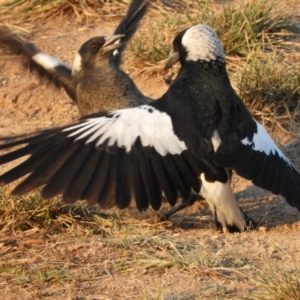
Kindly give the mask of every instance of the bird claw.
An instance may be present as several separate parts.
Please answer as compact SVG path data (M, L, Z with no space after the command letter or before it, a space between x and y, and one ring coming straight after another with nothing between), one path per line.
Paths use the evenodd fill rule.
M189 197L188 199L182 199L181 203L179 205L175 206L169 210L161 213L165 219L165 220L169 219L170 216L181 210L185 208L193 205L197 200L202 199L204 198L199 195L199 194L192 192Z

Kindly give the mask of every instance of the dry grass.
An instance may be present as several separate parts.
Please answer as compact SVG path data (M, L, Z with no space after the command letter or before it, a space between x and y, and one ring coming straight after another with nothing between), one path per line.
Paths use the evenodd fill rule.
M278 272L278 265L274 265L274 260L266 255L264 257L264 262L263 260L264 267L258 266L251 266L254 272L252 276L249 276L250 279L263 289L262 294L256 294L257 299L272 299L277 300L286 299L295 300L299 299L300 291L300 266L298 261L294 259L292 254L286 252L279 246L275 244L273 255L281 260L281 257L287 257L289 261L289 266L287 267L285 262L280 262L279 264L280 272Z
M21 197L11 197L7 187L1 189L0 199L1 203L0 214L1 218L0 223L0 234L7 236L14 234L20 231L35 230L45 230L49 233L53 232L58 233L62 232L75 231L81 233L89 232L90 234L105 235L108 233L108 228L112 226L112 219L118 219L118 215L111 211L109 215L96 207L88 207L84 201L76 203L75 205L63 205L58 197L49 200L45 200L41 198L39 191L35 191ZM107 220L110 215L111 221Z
M298 299L299 291L299 265L290 254L270 241L266 241L259 246L251 244L251 233L232 236L215 235L208 231L198 235L193 229L189 232L171 228L166 223L154 224L149 220L138 220L127 215L123 220L112 221L107 235L92 235L88 232L82 233L75 230L61 234L35 229L28 230L10 237L0 238L0 273L2 280L0 291L4 291L4 286L9 286L11 290L27 292L38 298L59 299L67 297L73 298L79 296L90 295L90 299L125 299L199 299ZM239 243L247 245L247 247L239 247Z
M300 271L299 263L289 253L277 246L271 252L267 251L272 243L260 241L258 246L252 242L259 232L228 236L218 235L212 230L212 221L199 218L198 214L192 214L182 221L180 215L168 222L157 222L157 215L152 212L137 215L134 209L123 211L113 210L106 212L96 208L88 208L83 202L73 206L62 205L58 198L47 201L41 199L38 192L19 198L12 198L7 188L0 192L0 291L13 299L125 299L162 299L166 300L215 299L298 299ZM289 129L299 122L300 75L299 48L299 24L291 22L292 9L282 2L270 6L268 1L253 0L248 4L234 5L229 1L221 5L210 1L173 1L170 7L165 7L158 1L154 2L148 18L131 43L130 60L134 68L141 68L149 72L161 67L169 52L174 34L184 28L197 23L207 23L216 29L224 45L231 77L246 103L257 116L274 121ZM19 26L25 22L40 22L51 17L61 15L75 16L82 21L101 16L108 18L120 17L129 1L90 1L25 1L17 0L1 6L2 21ZM288 156L299 162L299 142L293 142L287 149Z
M233 4L229 2L222 5L217 5L211 1L185 1L184 7L180 13L175 10L160 10L152 11L147 19L147 25L134 36L132 44L132 49L138 59L145 65L158 64L165 60L171 45L175 34L188 27L200 23L207 24L214 28L218 34L223 44L227 57L246 57L257 50L268 52L273 51L272 46L279 45L286 39L300 33L299 26L291 20L293 11L287 7L285 1L276 2L276 5L270 5L270 1L253 0L239 5ZM239 63L244 64L243 59Z
M14 0L10 1L8 0L3 3L0 8L0 14L2 17L2 22L16 25L25 22L33 22L44 21L50 18L53 18L57 16L72 17L76 16L78 20L83 20L87 21L89 18L118 17L122 16L125 9L130 1L126 0L119 1L113 0L109 1L101 0L97 1L87 0L54 0L50 1L46 0Z

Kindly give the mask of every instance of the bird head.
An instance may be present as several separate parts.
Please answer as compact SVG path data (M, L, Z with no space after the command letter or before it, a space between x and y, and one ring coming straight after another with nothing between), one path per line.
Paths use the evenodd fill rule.
M198 24L182 31L174 38L173 43L173 48L167 61L165 65L165 69L172 67L176 62L180 61L182 66L187 61L204 61L208 62L212 61L217 61L225 62L225 56L223 48L221 43L215 31L210 27L206 25L202 24Z
M75 57L72 68L72 75L73 75L81 70L83 65L96 66L102 63L107 63L110 55L124 44L121 42L121 38L125 36L124 34L117 34L110 36L104 36L94 37L85 42L80 48L78 52Z

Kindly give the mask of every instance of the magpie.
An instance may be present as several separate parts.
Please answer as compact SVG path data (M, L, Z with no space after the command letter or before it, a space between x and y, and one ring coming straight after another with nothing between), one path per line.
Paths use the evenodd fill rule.
M8 47L16 54L20 54L26 58L27 64L31 70L36 70L40 76L46 76L50 81L63 88L69 96L77 105L81 116L105 110L117 109L136 106L150 102L150 99L142 95L128 75L120 69L121 60L121 56L126 47L127 43L135 33L141 20L147 11L149 4L147 0L132 0L125 16L117 27L112 36L104 36L94 37L85 42L80 48L75 57L72 68L63 62L41 51L33 44L22 39L11 31L8 27L0 27L0 45Z
M235 170L238 175L250 180L256 185L277 194L284 196L290 205L300 210L300 199L299 172L275 144L263 126L253 119L242 101L232 88L227 74L223 49L220 43L209 44L214 50L209 54L200 58L200 48L196 51L197 45L191 36L185 36L186 45L181 44L186 31L184 30L173 40L173 50L165 65L166 70L179 61L183 66L185 59L203 66L203 70L198 78L202 94L199 98L196 115L204 117L200 125L204 130L201 135L206 141L210 141L214 152L214 163L225 168L228 175L228 181L224 183L217 181L212 182L205 180L205 174L201 174L202 185L201 194L207 201L215 217L217 227L225 231L241 231L248 226L252 226L256 223L247 217L237 206L231 187L231 171ZM210 35L215 35L211 31Z
M115 205L120 208L128 207L133 192L137 208L142 210L152 206L156 211L161 205L161 196L163 192L171 205L175 205L179 193L186 199L192 191L199 192L200 187L214 214L217 224L223 231L244 230L246 223L245 217L234 198L230 186L230 170L247 179L251 180L254 184L284 197L290 205L300 210L300 174L275 144L263 126L253 119L247 109L230 84L226 68L224 51L220 41L213 29L206 25L198 24L182 31L174 38L173 47L181 65L179 72L166 93L157 100L138 107L97 113L84 117L74 124L15 137L1 138L0 149L8 151L0 157L0 165L30 154L24 162L0 176L0 184L5 185L29 174L12 192L16 195L21 195L43 185L42 196L48 198L61 193L65 202L72 203L79 199L85 199L91 204L99 203L104 209ZM10 148L17 145L21 146L16 150Z

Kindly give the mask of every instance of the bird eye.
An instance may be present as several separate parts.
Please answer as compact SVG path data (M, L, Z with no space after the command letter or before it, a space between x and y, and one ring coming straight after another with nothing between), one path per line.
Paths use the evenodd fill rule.
M92 43L91 45L91 49L94 50L98 50L98 46L97 43Z

